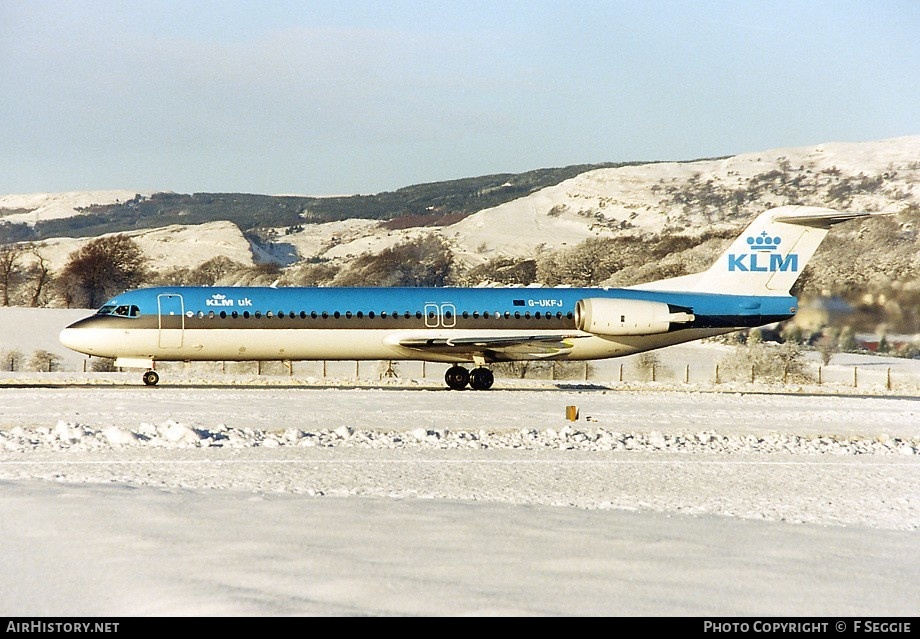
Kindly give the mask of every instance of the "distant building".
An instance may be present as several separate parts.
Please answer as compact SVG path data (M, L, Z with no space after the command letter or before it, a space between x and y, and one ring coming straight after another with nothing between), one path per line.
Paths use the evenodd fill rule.
M855 339L860 348L873 352L893 352L900 351L912 345L920 344L920 334L908 335L910 334L882 335L863 333L857 333Z

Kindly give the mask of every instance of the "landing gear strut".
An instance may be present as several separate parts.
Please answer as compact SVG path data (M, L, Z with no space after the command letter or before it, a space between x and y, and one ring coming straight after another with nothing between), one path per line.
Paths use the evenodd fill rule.
M157 384L159 380L159 376L157 372L153 370L148 370L143 374L142 379L144 384L148 386L153 386Z
M445 381L451 390L461 390L468 385L474 390L488 390L494 385L494 375L490 369L483 367L478 367L470 371L460 365L456 365L449 368L445 374Z

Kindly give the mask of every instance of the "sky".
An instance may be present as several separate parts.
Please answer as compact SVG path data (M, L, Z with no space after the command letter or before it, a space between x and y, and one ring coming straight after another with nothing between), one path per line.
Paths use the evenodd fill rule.
M575 164L617 161L684 160L830 142L863 142L919 134L920 4L911 0L868 3L855 0L751 2L723 1L575 2L513 1L270 2L205 1L0 0L0 194L116 189L321 195L382 192L420 183Z

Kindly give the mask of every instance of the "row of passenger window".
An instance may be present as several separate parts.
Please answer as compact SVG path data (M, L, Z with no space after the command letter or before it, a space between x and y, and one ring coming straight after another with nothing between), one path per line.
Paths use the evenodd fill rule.
M298 313L279 311L275 314L271 310L265 313L244 311L221 312L199 310L196 314L190 311L186 314L190 317L195 315L199 318L237 318L241 317L245 319L266 317L312 319L344 318L349 319L354 318L361 319L388 318L421 319L425 316L420 310L413 313L409 311L388 313L384 311L378 314L372 311L367 313L360 311L355 312L347 311L343 313L336 311L331 313L313 311L309 313L302 311ZM529 312L481 312L476 311L472 312L464 311L459 315L464 319L491 319L512 319L551 319L574 318L573 312L564 313L558 311L554 314L549 312L543 313L539 311L533 314ZM443 318L449 320L454 318L454 314L450 312L445 312ZM428 312L428 319L435 319L438 315L433 312Z

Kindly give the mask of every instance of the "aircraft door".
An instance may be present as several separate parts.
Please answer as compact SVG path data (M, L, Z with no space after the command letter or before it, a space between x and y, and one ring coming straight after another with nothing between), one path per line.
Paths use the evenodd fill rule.
M456 326L456 310L454 304L447 303L440 306L442 326L450 328Z
M454 304L450 303L439 304L431 303L427 303L424 307L425 325L430 328L441 327L445 327L449 328L456 326L456 310Z
M157 299L158 305L159 347L177 349L183 347L184 331L184 302L182 296L178 294L160 294Z
M425 304L424 309L425 323L426 327L438 327L440 320L438 305L429 303L430 304Z

